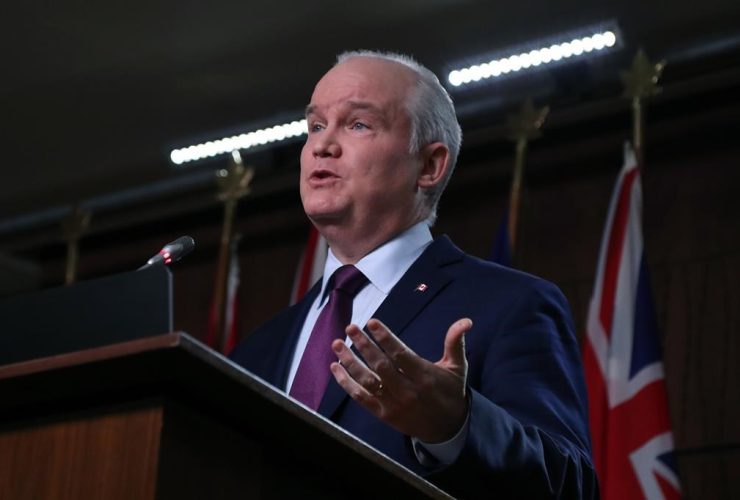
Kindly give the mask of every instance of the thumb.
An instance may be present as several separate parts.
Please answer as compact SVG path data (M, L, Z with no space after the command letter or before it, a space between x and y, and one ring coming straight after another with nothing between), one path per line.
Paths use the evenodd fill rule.
M463 376L467 369L467 361L465 355L465 346L464 335L472 326L472 321L468 318L464 318L452 324L448 330L445 338L444 353L442 358L439 363L442 366Z

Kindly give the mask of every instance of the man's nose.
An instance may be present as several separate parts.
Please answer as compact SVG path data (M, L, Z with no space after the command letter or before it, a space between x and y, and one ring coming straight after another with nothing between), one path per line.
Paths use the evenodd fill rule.
M324 130L324 131L317 135L317 140L314 142L313 153L314 157L339 157L341 154L341 147L338 142L334 132L328 128Z

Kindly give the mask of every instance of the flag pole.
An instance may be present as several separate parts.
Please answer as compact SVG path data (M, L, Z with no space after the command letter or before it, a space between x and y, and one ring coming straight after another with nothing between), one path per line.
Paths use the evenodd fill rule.
M625 88L625 94L631 101L633 124L633 145L640 171L644 171L644 120L645 110L644 101L648 98L658 94L663 90L657 85L666 63L665 59L655 64L649 61L644 50L640 47L633 61L631 69L620 73L620 77Z
M82 236L88 232L92 214L88 211L84 210L76 203L72 208L70 214L61 221L61 226L67 245L67 253L65 275L65 285L71 285L76 281L79 259L79 241Z
M527 97L518 112L507 116L507 126L509 130L509 139L515 143L515 162L509 200L509 216L508 225L511 254L513 261L518 243L518 238L520 231L520 214L522 195L522 191L526 154L529 141L541 136L541 129L550 110L549 106L535 109L532 97Z
M228 278L231 264L231 257L234 219L238 201L249 193L249 186L254 174L254 169L243 165L241 157L238 151L234 150L227 168L216 171L216 179L219 190L218 199L224 203L224 216L215 283L214 296L215 326L214 324L215 338L214 346L221 351L226 339L226 327Z

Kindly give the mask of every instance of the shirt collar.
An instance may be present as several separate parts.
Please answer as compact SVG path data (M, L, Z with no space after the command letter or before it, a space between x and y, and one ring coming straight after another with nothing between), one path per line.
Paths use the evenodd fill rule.
M402 233L381 245L361 259L355 266L367 277L369 281L383 293L387 295L404 274L433 240L430 230L426 222L419 222ZM337 269L343 265L334 255L330 247L327 258L322 283L321 297L323 302L328 280Z

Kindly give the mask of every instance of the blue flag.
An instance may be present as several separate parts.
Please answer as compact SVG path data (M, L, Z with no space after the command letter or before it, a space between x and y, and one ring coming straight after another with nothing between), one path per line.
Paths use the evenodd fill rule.
M510 267L511 263L511 243L509 237L509 226L508 222L509 218L509 204L507 203L500 223L496 232L495 239L488 258L489 261L505 266Z

